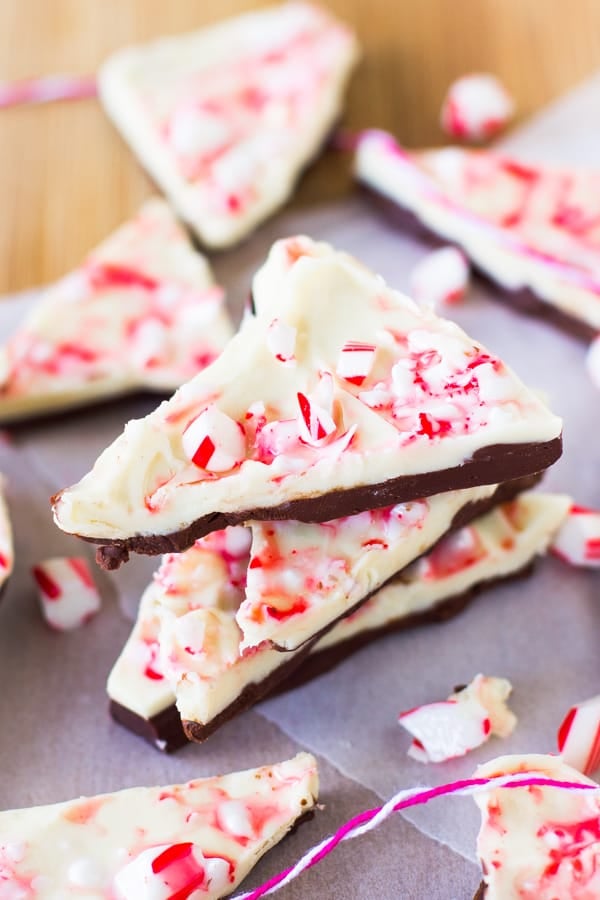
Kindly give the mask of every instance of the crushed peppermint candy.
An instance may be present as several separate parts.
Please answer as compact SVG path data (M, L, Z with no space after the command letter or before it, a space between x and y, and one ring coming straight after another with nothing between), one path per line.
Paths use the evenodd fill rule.
M336 370L338 376L355 385L361 385L370 373L374 365L377 348L371 344L352 341L344 344L341 350Z
M569 765L586 775L591 775L600 768L600 694L588 700L583 701L573 706L568 712L559 729L557 737L558 747L562 760Z
M323 373L313 397L300 392L297 393L299 412L297 419L300 437L302 441L312 446L319 447L336 432L337 428L333 415L333 385L331 377L328 373Z
M276 317L271 323L267 331L267 345L269 349L278 360L285 363L289 363L294 360L297 332L296 328L291 326Z
M199 846L190 842L165 845L159 845L143 851L124 866L114 879L114 887L117 900L173 900L178 897L183 900L194 895L196 891L205 892L210 887L212 897L226 892L229 885L229 862L225 859L217 857L205 858Z
M600 567L600 512L577 505L572 505L566 520L555 539L550 550L558 557L568 564L583 567Z
M184 453L196 466L209 472L226 472L240 465L246 457L246 446L244 430L240 424L223 412L216 405L211 405L190 422L182 436L182 442Z
M468 286L469 278L469 265L463 253L455 247L445 247L430 253L415 266L411 274L411 291L415 300L422 304L436 308L443 304L450 305L463 299Z
M447 700L424 705L400 714L398 722L413 735L414 739L407 754L420 762L440 762L461 756L484 743L492 735L506 737L513 731L517 720L505 703L512 689L510 683L505 679L479 674L465 687L451 695Z
M101 604L100 596L92 577L87 560L79 557L55 557L40 562L32 568L32 574L37 586L42 615L51 628L62 631L75 629L87 623L100 610Z
M492 74L482 73L464 76L452 83L446 95L441 112L441 126L448 135L454 138L471 141L487 140L503 129L514 114L514 102L500 81Z

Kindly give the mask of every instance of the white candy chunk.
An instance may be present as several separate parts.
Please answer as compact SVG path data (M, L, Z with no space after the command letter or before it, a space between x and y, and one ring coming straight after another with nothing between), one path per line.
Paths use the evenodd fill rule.
M505 369L501 368L491 363L484 363L474 369L474 374L478 383L480 399L485 403L491 404L510 400L514 393L514 381Z
M586 368L594 386L600 390L600 335L593 340L588 349L586 357Z
M440 762L464 755L482 744L492 735L505 736L511 733L516 724L516 719L506 706L505 702L512 689L510 683L504 679L477 675L470 684L444 701L420 706L400 715L398 721L415 737L407 754L420 762Z
M414 299L423 304L431 305L435 308L441 304L449 304L459 301L464 296L469 280L469 266L463 253L454 247L445 247L430 253L421 262L416 265L411 274L411 289Z
M148 318L140 323L132 336L130 350L130 358L133 365L142 369L152 362L158 362L164 352L168 337L168 332L164 325L156 318Z
M41 610L45 621L53 628L59 630L69 630L74 629L86 623L100 610L101 602L99 594L93 581L87 561L81 558L57 557L42 561L32 568L32 573L38 587Z
M361 385L369 374L374 364L376 352L376 347L373 345L352 341L354 342L347 342L342 348L338 361L336 371L339 376L352 383L357 385Z
M491 74L472 74L460 78L450 86L443 104L441 115L441 126L446 133L455 138L477 141L489 138L504 128L514 112L514 102L498 79Z
M245 457L245 438L242 426L215 406L210 406L188 425L182 436L183 449L187 457L197 466L211 472L225 472L241 464Z
M104 868L95 860L88 858L82 858L74 861L69 865L67 876L69 883L76 887L91 890L101 890L106 884L107 877Z
M182 108L175 113L171 121L169 135L170 141L176 151L184 156L199 156L213 152L226 145L231 138L231 127L223 117L209 111L188 106Z
M557 737L559 751L564 762L586 775L590 775L600 768L600 694L588 700L577 704L569 710L559 729Z
M295 328L276 318L271 323L267 331L267 345L275 357L282 362L290 362L294 357L297 333Z
M301 439L306 443L313 446L321 446L336 430L336 424L330 412L322 406L313 401L303 393L298 392L297 398L300 410L297 420Z
M600 567L600 512L574 505L570 510L567 518L557 535L551 547L553 553L564 561L572 565L587 567Z
M114 890L118 900L171 900L173 896L183 897L192 896L194 891L207 887L207 878L206 861L199 847L190 842L177 844L155 846L142 852L117 873L114 879Z
M224 832L239 838L252 838L254 835L254 829L251 822L248 809L246 805L236 800L226 800L219 804L217 815L219 825Z

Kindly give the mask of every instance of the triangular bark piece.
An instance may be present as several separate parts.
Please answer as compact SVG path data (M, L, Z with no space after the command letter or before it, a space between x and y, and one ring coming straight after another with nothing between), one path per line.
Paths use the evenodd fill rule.
M561 455L561 423L500 359L467 336L458 326L417 307L409 298L394 292L358 262L324 244L294 239L277 243L254 281L253 292L258 314L249 316L217 361L144 419L132 421L80 482L55 497L55 522L66 531L107 546L99 559L109 569L126 559L130 548L145 554L184 549L205 533L248 520L324 521L466 487L507 481L541 471Z
M136 215L91 252L81 266L55 284L43 289L17 330L0 349L0 423L58 411L141 390L170 393L214 360L233 333L221 289L215 285L206 259L193 249L188 237L165 202L157 199L147 202Z
M307 753L299 753L295 758L270 766L165 787L137 788L35 808L0 812L0 882L6 897L34 895L37 900L86 896L105 896L120 900L149 900L156 897L184 897L200 895L215 900L231 893L264 853L280 841L288 831L314 808L318 792L317 760Z

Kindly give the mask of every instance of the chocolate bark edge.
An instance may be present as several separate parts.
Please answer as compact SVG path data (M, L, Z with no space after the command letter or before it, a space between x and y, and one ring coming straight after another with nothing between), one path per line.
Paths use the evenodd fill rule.
M113 570L128 560L130 551L148 555L185 551L199 538L213 531L254 520L259 521L293 520L312 523L324 522L379 508L451 491L510 481L540 473L554 463L562 454L562 435L547 442L497 444L481 448L462 464L448 469L407 476L402 476L380 483L331 492L322 496L302 498L272 507L252 508L233 513L216 512L199 518L182 530L164 535L139 535L111 541L80 535L84 540L101 545L96 554L97 563L104 569ZM54 504L60 497L60 493L51 499Z
M379 636L419 624L430 622L441 622L459 613L482 590L497 581L510 580L510 575L504 578L490 579L477 585L457 597L450 597L428 610L366 632L362 640L360 635L313 655L309 655L311 647L341 619L350 614L369 599L369 595L361 599L356 606L311 638L289 658L282 652L282 664L261 682L248 684L237 698L208 723L204 724L187 721L182 725L175 703L148 720L110 698L109 709L111 716L119 723L165 752L173 752L190 741L203 742L223 724L248 709L267 696L283 692L328 671L344 658ZM500 484L492 496L466 504L454 515L451 525L444 535L465 525L497 506L514 498L520 493L531 488L541 479L539 475ZM401 577L401 571L391 576L387 583Z
M485 900L486 890L486 884L482 881L479 886L477 891L472 900Z
M492 274L475 261L471 260L472 266L483 279L495 288L495 295L521 313L530 317L541 319L575 337L589 342L597 335L598 329L578 318L559 309L549 302L542 299L530 288L524 287L516 289L508 288L494 278ZM421 221L416 214L406 207L386 196L372 186L361 181L360 187L373 199L388 219L405 232L415 236L421 241L433 247L447 246L452 243L461 246L460 242L449 237L445 238L437 234Z
M109 703L109 714L114 721L151 744L163 753L172 753L188 745L189 741L183 730L180 717L175 704L164 708L154 716L146 718L136 713L127 707L110 698Z
M267 697L276 696L301 686L331 670L351 655L380 637L420 625L444 622L460 613L482 593L493 585L524 578L533 571L534 564L530 562L519 571L503 577L488 579L459 594L444 600L425 611L412 614L361 634L310 655L302 653L299 662L296 654L290 661L293 665L280 667L261 682L248 685L240 695L214 719L205 725L185 719L180 725L190 740L199 743L203 742L223 724ZM169 709L171 718L180 718L174 703ZM315 641L310 644L308 652L313 645Z

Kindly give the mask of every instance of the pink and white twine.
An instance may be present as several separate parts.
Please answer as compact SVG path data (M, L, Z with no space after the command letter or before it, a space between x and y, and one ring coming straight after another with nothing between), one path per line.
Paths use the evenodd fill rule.
M275 893L295 879L306 870L317 864L327 856L343 841L358 837L377 827L393 813L413 806L424 805L435 799L450 795L469 796L496 788L541 787L549 787L572 791L600 791L600 786L559 780L529 773L523 774L507 775L490 778L477 778L465 779L434 787L413 788L400 791L382 806L362 812L344 824L334 833L305 853L295 865L279 873L255 889L235 896L232 900L254 900Z
M12 81L0 81L0 109L25 104L43 103L55 101L83 99L96 96L97 92L96 80L95 76L78 76L58 74L34 78Z

